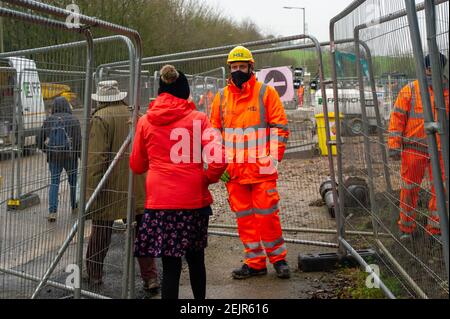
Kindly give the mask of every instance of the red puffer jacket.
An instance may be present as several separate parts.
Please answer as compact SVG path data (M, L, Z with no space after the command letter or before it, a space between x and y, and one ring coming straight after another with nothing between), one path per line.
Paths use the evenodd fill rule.
M212 203L212 197L208 189L208 185L217 182L227 167L225 160L225 152L220 135L211 125L206 115L195 110L195 104L163 92L155 101L150 104L147 114L141 118L138 123L130 161L130 166L135 174L142 174L148 171L146 186L146 209L196 209L206 207ZM209 164L205 170L204 161Z

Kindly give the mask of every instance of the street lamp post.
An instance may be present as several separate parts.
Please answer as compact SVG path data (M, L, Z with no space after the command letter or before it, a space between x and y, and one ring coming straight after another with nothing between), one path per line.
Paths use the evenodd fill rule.
M306 34L306 13L305 15L306 8L304 7L295 7L285 6L282 8L287 9L298 9L303 11L303 34ZM306 42L306 39L305 39L302 41Z

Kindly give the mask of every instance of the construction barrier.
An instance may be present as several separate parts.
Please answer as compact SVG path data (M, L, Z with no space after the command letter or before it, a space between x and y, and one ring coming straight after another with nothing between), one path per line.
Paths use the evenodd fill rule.
M337 176L339 199L339 250L341 254L352 253L364 268L376 273L383 284L381 288L389 298L448 298L448 197L445 192L448 185L448 128L448 94L445 101L442 87L448 82L448 68L440 70L439 52L448 58L448 1L428 1L418 4L408 1L355 1L330 22L330 39L332 43L332 62L335 112L345 112L348 108L348 99L357 98L360 106L359 115L351 121L345 121L338 127L337 152ZM425 56L430 53L434 58L432 81L436 108L433 112L429 97L424 94L431 82L427 83L424 71ZM361 259L357 249L374 248L378 255L369 262ZM349 238L345 232L355 230L372 231L374 236L360 236ZM354 37L354 43L349 45L338 45L337 40ZM415 83L419 83L414 92L420 93L411 100L410 89ZM352 91L345 83L353 79L356 89ZM366 192L358 192L356 185L364 186ZM441 125L439 129L434 131L427 128L434 125ZM423 105L423 111L408 104ZM422 52L427 38L428 52ZM342 60L342 56L351 57L351 60ZM405 124L413 118L416 123ZM438 150L437 138L442 146Z

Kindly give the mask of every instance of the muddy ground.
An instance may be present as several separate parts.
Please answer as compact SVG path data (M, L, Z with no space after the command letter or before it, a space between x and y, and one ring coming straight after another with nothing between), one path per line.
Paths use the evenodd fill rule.
M3 177L3 185L0 191L0 268L9 269L41 277L52 261L76 219L68 210L68 188L66 182L60 189L60 214L56 224L48 224L46 220L49 176L45 159L40 152L22 159L24 191L36 190L40 198L40 204L18 212L7 212L5 201L10 194L11 174L11 161L0 161L0 170ZM272 266L267 276L241 281L231 279L231 271L242 264L242 245L238 238L213 235L209 240L209 246L206 252L208 283L207 298L224 299L267 299L338 298L339 286L347 284L334 272L303 273L298 268L298 254L336 252L335 248L294 244L288 244L288 260L292 270L292 278L288 280L277 279ZM323 204L319 191L320 186L329 176L328 158L318 156L316 147L317 137L311 134L310 113L290 115L293 131L286 158L280 165L280 177L278 185L281 198L280 215L283 227L295 230L283 233L286 239L300 240L336 244L336 235L305 232L304 229L336 230L335 220ZM395 240L396 230L395 216L399 214L395 204L400 184L398 163L389 163L389 169L392 173L395 192L390 194L385 193L383 165L374 143L374 181L376 192L376 203L381 204L376 212L384 227L383 232L390 232L390 237L381 241L428 293L448 291L448 287L440 287L443 271L441 246L432 244L423 239L414 243L412 247L403 247ZM124 234L116 231L105 264L105 284L98 289L86 288L111 298L121 298L124 249ZM344 176L356 176L368 179L361 137L346 140L344 151ZM0 273L0 298L29 298L36 287L36 283ZM211 225L235 225L235 219L228 206L226 191L222 183L211 187L215 202L213 206L214 214L211 218ZM372 231L372 216L368 210L358 209L346 212L347 230ZM67 266L75 262L76 239L75 238L50 279L63 284L68 275L64 271ZM370 236L353 236L348 240L357 250L374 246ZM40 294L38 298L63 298L71 295L66 292L47 286ZM180 298L192 298L185 264L181 281ZM156 298L160 295L144 294L136 267L136 298ZM235 229L210 227L210 231L231 232L235 233ZM89 221L86 226L85 238L89 237L90 227ZM386 272L392 276L399 276L391 272L392 266L388 265ZM302 141L309 145L298 148Z
M0 232L2 240L0 259L0 267L42 277L67 235L76 218L68 209L68 185L61 186L60 192L61 206L57 223L49 224L45 219L47 211L47 192L48 174L42 154L37 153L24 159L26 187L42 188L36 192L40 198L40 204L22 211L10 212L6 211L5 203L2 203L0 219L3 226ZM288 260L292 270L292 278L288 280L281 280L276 277L274 269L269 266L269 275L244 281L236 281L231 278L231 271L242 264L243 248L238 238L224 237L214 235L209 238L209 246L206 252L206 260L208 275L208 286L207 297L216 299L294 299L313 298L318 292L330 290L328 282L333 280L334 275L329 273L304 273L298 270L298 254L336 252L336 248L288 244ZM280 216L284 228L311 228L329 230L335 230L335 221L323 205L319 192L320 184L328 177L328 166L326 158L312 157L311 153L301 155L294 153L280 165L279 189L281 197L281 209ZM124 249L124 233L115 231L110 250L105 261L105 284L97 290L90 286L85 288L105 296L113 298L121 298ZM29 298L36 287L36 283L8 275L0 274L0 298ZM214 214L211 218L211 224L235 226L235 219L228 206L226 190L223 184L218 184L211 187L215 202L213 206ZM75 262L76 238L58 265L50 280L64 284L68 274L64 272L67 266ZM336 243L335 235L292 231L283 233L286 239L294 239L320 241L326 243ZM40 294L38 298L61 298L70 296L69 293L47 286ZM180 298L191 298L192 294L190 289L187 271L185 264L181 281ZM159 298L159 294L149 295L142 292L138 269L136 267L136 298ZM235 229L211 228L212 231L236 232ZM8 169L9 161L0 162L3 173ZM90 232L90 222L87 222L85 236L86 240ZM2 196L3 200L7 198L8 192L4 189ZM4 182L8 183L9 173Z
M334 250L288 244L288 261L292 270L292 277L288 280L282 280L276 277L274 269L270 266L268 275L261 277L244 280L234 280L231 276L231 271L242 264L242 245L238 238L228 238L210 235L209 246L206 251L207 285L207 299L307 299L316 298L326 292L326 298L337 298L335 292L336 274L323 272L307 273L301 272L298 268L298 255L310 252L325 252ZM120 298L122 273L118 266L122 264L123 250L122 243L123 233L116 233L113 237L113 242L106 260L104 283L101 287L83 287L102 295L113 298ZM10 276L0 275L0 281L4 283L0 298L26 298L32 292L35 285ZM180 287L180 298L185 299L193 298L189 282L187 265L184 261ZM136 299L160 299L159 292L147 293L142 290L142 285L139 275L139 270L136 266ZM69 293L46 286L38 297L43 299L70 298ZM64 282L67 275L60 268L52 277L53 281ZM158 259L158 268L162 267ZM33 261L35 267L37 261Z

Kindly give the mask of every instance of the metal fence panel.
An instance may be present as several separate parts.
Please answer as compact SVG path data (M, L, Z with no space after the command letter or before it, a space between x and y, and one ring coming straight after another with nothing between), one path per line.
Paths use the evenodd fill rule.
M133 66L134 46L129 48L120 36L105 40L95 40L95 61L90 68L86 70L86 41L77 43L14 53L2 54L2 93L1 109L3 140L2 150L1 173L2 177L1 206L1 267L2 298L9 298L57 298L69 296L74 289L67 286L67 281L74 265L78 265L77 250L79 238L72 241L68 234L76 234L78 219L77 209L72 210L71 193L76 195L76 202L80 203L80 173L85 167L88 172L92 169L93 163L87 165L77 164L78 160L70 161L70 167L63 167L59 188L52 196L59 199L56 223L47 222L50 189L54 175L50 173L46 155L36 148L36 137L56 98L63 96L70 102L73 114L81 124L79 129L86 127L92 116L86 113L85 97L91 103L91 89L86 90L86 75L90 74L95 79L96 66L130 58ZM109 254L102 262L105 272L114 277L108 286L101 289L83 283L83 296L99 298L103 295L119 298L123 289L122 275L129 266L122 254L118 255ZM112 243L108 246L104 237L100 241L111 251L124 251L126 242L123 230L117 230L111 225L110 230L114 233ZM117 80L121 91L128 92L130 106L134 104L133 85L128 72L126 76L129 81L121 81L121 77L110 77L105 80ZM83 264L86 264L85 254L92 231L91 222L87 221L84 233ZM125 131L131 131L132 110L122 121ZM48 274L47 289L36 290L37 283ZM107 168L116 154L109 152L104 154L108 160L102 164ZM121 201L125 202L125 217L129 191L125 190ZM123 176L128 174L128 163L124 157L125 169L122 164ZM108 50L113 43L114 50ZM63 252L61 248L66 246L67 250ZM131 48L133 55L128 57ZM77 182L76 192L73 186Z
M335 247L336 237L334 233L335 225L335 218L329 212L323 201L320 192L321 184L329 179L329 158L320 154L317 126L315 115L322 112L322 104L316 103L314 95L315 90L303 107L299 108L295 101L285 103L285 107L289 120L289 125L291 136L287 146L286 159L280 166L279 190L282 198L281 205L282 212L281 216L283 227L290 232L286 237L302 241L308 244L317 244L330 247ZM143 58L143 70L154 75L152 79L153 85L151 99L155 98L158 89L159 71L164 64L173 64L187 75L191 86L191 92L199 110L208 113L212 99L220 88L225 86L228 75L228 71L224 66L229 47L225 47L206 49L199 52L185 52L152 58ZM319 81L320 70L319 59L313 41L306 44L295 44L296 40L302 37L288 37L289 43L284 39L275 39L271 41L262 41L266 47L257 48L258 42L253 43L257 71L264 68L286 66L292 67L292 71L297 67L301 67L309 73L307 81ZM212 229L227 229L235 227L234 217L230 212L227 199L227 192L224 186L219 184L211 187L215 201L213 205L215 214L212 218ZM108 67L120 70L127 65L118 66L114 64ZM329 72L329 67L323 67L324 71ZM321 132L325 139L325 131Z
M390 157L386 162L386 155L391 154L396 133L394 116L403 112L399 105L401 99L407 99L404 88L416 79L416 62L404 1L355 1L349 11L339 17L332 31L336 40L354 36L354 45L336 45L334 57L336 72L337 95L340 110L347 119L342 122L340 154L343 166L338 172L342 184L341 203L344 207L345 225L347 230L364 229L374 232L375 237L362 236L346 240L355 248L374 247L378 249L378 262L381 266L383 279L398 297L421 297L448 298L448 281L443 255L443 241L441 237L430 234L426 226L432 224L429 216L438 210L429 203L434 196L430 179L431 168L426 139L417 144L414 136L408 138L402 133L402 142L425 147L424 151L417 152L402 144L403 163ZM435 37L440 52L448 57L448 22L448 2L442 1L435 3L437 32ZM358 114L348 116L346 100L353 93L344 85L350 78L355 79L359 108ZM398 223L400 218L406 221L405 225L415 220L417 231L413 237L402 236ZM425 39L426 35L424 4L420 2L417 7L421 31L414 32ZM364 186L365 197L359 197L347 177L352 177ZM342 61L338 55L342 54L352 57L353 61ZM372 68L374 79L370 79L369 68ZM376 111L378 106L380 115L377 120ZM424 57L419 57L418 61L422 62ZM361 46L358 40L367 45ZM414 219L405 218L408 214ZM401 210L405 216L400 217ZM379 233L388 234L382 237Z

